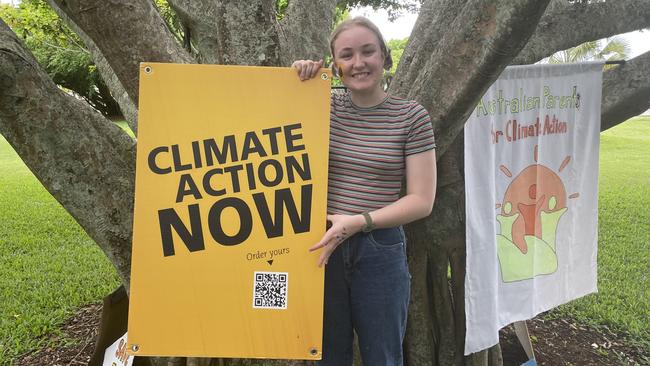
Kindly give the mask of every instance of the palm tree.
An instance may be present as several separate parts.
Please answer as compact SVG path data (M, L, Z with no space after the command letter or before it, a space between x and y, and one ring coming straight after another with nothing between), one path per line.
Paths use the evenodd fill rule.
M547 59L549 63L570 63L595 60L603 60L607 61L620 60L624 60L630 51L629 43L621 37L613 37L584 43L575 47L555 53Z

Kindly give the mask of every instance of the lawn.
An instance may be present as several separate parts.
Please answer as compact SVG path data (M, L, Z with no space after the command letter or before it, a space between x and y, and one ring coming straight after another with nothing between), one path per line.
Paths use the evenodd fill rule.
M588 296L556 309L552 315L570 315L585 323L608 326L618 331L625 330L634 338L650 346L650 273L650 116L636 118L613 128L601 134L600 172L599 189L599 222L598 281L599 293Z
M117 275L101 251L56 201L45 190L4 139L0 135L0 209L2 213L0 229L0 365L10 364L16 356L43 346L45 334L57 331L57 326L80 306L98 301L118 285ZM599 236L599 292L554 310L550 316L569 315L581 321L619 331L626 330L634 339L650 345L650 272L650 117L638 117L601 134Z
M0 239L0 365L10 364L15 356L40 347L43 343L41 336L49 332L56 332L58 325L80 306L97 301L117 287L119 282L115 271L101 251L72 218L42 186L2 136L0 136Z

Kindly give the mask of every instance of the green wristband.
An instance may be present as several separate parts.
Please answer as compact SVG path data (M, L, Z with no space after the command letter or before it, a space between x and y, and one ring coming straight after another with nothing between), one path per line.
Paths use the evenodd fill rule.
M362 230L364 233L368 233L374 229L375 229L376 226L373 221L371 217L368 212L362 212L362 214L366 222L366 223L362 229Z

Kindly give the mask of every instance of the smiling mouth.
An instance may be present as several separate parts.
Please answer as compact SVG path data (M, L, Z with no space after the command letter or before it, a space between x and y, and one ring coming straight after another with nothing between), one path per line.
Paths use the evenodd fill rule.
M357 73L352 75L353 78L362 78L370 75L370 73L368 72L364 72L360 73Z

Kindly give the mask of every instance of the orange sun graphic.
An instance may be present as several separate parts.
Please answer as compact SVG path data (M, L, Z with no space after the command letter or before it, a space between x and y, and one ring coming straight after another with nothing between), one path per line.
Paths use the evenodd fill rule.
M534 236L542 240L541 212L551 213L565 208L567 204L567 199L565 187L560 176L547 167L538 163L538 145L534 147L534 160L536 164L531 165L523 169L508 186L502 204L497 204L496 209L501 208L501 215L508 216L519 214L512 227L512 241L519 250L525 254L528 250L528 246L524 238L526 236ZM571 162L571 156L566 156L558 170L558 174ZM498 168L508 177L512 178L513 174L506 166L502 165ZM573 193L567 197L571 199L579 197L579 193Z

